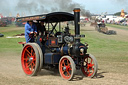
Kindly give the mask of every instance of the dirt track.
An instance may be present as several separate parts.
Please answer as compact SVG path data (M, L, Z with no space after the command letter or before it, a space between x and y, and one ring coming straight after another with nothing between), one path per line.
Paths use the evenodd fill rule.
M42 70L40 74L38 76L32 77L26 76L22 70L20 58L20 54L11 53L7 54L6 53L4 54L0 54L0 85L67 85L65 84L72 85L104 85L128 85L128 74L115 73L107 72L102 68L105 68L101 65L99 65L99 68L97 78L92 79L88 78L82 78L82 76L76 76L76 79L73 81L67 81L62 79L57 71L50 71ZM117 37L122 38L125 40L127 40L128 34L126 30L122 30L113 28L109 28L117 31ZM87 26L87 29L85 30L94 30L94 27ZM128 66L128 63L125 64ZM118 35L122 35L120 36L118 36ZM124 35L125 37L125 38L123 37Z

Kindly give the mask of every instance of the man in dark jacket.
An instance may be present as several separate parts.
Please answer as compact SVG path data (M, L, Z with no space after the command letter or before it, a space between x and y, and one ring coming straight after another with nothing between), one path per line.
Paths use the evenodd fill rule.
M45 22L41 21L37 28L39 34L40 33L42 34L40 35L45 35L46 27L45 29L44 23Z

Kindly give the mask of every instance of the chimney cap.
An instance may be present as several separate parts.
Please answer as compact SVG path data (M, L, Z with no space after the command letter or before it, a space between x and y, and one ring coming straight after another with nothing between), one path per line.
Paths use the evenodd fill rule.
M80 8L74 8L74 10L72 11L76 12L80 12Z

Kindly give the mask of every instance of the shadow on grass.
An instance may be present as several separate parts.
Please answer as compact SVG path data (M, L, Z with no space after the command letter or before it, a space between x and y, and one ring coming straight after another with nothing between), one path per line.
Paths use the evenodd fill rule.
M100 72L99 74L98 72L96 78L104 78L104 75L103 74L108 72Z
M47 76L53 75L54 76L60 76L59 70L57 69L49 69L51 70L42 69L40 73L39 72L38 77L40 77L44 75ZM80 71L77 71L77 74L75 74L72 80L73 81L78 81L83 79L84 78L83 75L82 76Z
M47 69L42 69L39 74L39 76L47 75L60 76L59 71L58 69L53 69L45 70Z
M72 81L78 81L83 80L84 76L80 75L75 75Z
M96 76L96 78L104 78L104 74L109 72L98 72ZM102 70L100 69L99 69L97 70Z
M60 76L59 70L57 69L49 69L51 70L42 69L38 76L43 76L43 75L47 76L45 75L50 76L51 75L56 76ZM85 77L82 72L80 71L82 70L77 70L77 72L74 76L72 80L73 81L78 81L83 80L84 76L86 79L87 77ZM104 74L108 72L98 72L96 76L93 78L90 79L95 79L104 78ZM98 70L100 70L99 68Z

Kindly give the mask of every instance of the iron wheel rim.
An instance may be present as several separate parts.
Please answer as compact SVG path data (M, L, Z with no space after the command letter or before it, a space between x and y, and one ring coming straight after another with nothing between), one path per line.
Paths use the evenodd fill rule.
M63 58L60 63L60 68L59 66L61 76L65 79L70 79L70 78L72 74L72 70L71 63L67 58Z
M86 77L91 77L94 73L95 66L94 63L93 59L90 57L85 57L84 60L83 67L81 69L83 73Z
M25 74L29 75L33 74L34 71L36 66L36 54L32 46L30 45L26 45L23 50L21 60L22 67L24 72L25 72Z

